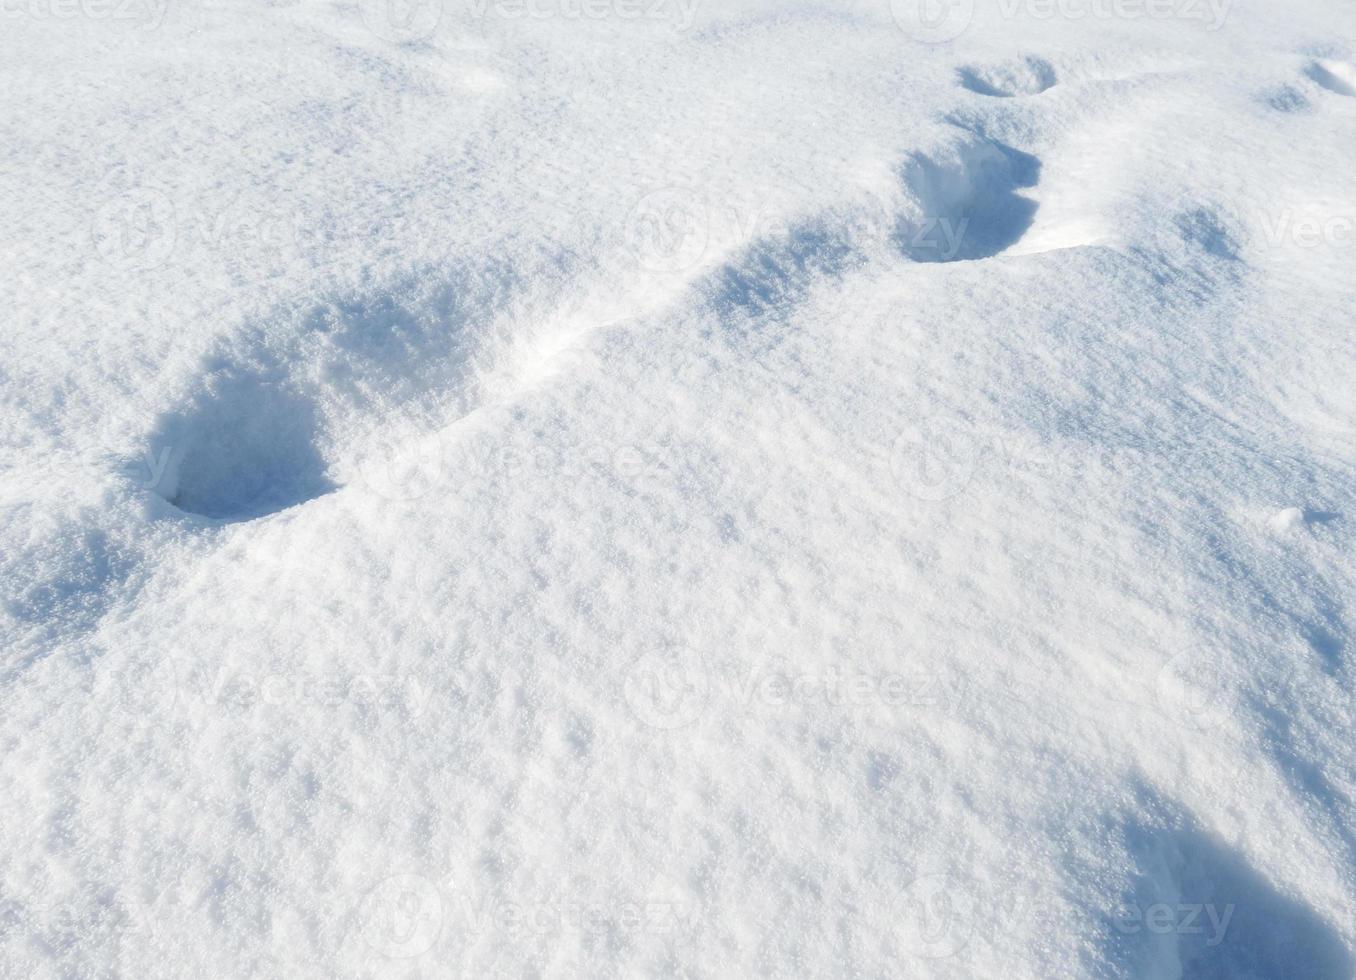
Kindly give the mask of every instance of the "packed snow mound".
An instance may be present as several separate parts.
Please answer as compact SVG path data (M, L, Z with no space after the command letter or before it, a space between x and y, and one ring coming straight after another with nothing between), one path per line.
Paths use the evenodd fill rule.
M6 8L0 238L10 274L0 284L0 837L0 975L20 977L836 976L1174 978L1356 976L1356 709L1351 598L1356 581L1356 337L1353 11L1340 5L822 2L206 4Z

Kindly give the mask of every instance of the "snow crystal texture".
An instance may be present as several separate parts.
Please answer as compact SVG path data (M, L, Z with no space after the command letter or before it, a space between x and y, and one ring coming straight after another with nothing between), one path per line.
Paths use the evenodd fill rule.
M1356 565L1356 7L1333 0L123 0L14 0L0 37L0 842L0 975L17 978L826 977L1349 978L1356 974L1356 672L1352 648Z

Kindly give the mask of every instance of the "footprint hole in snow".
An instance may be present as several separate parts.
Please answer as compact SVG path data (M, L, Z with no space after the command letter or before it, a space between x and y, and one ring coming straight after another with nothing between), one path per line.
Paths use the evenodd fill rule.
M325 418L380 425L398 412L432 416L447 408L468 411L472 401L470 358L476 326L503 304L515 281L501 266L492 263L483 268L443 268L413 277L400 287L357 296L333 297L303 313L290 326L260 325L247 333L249 344L208 358L191 396L157 421L134 468L139 482L184 512L224 522L251 520L301 504L338 488L330 475L340 448L331 441Z
M148 442L149 450L140 468L148 488L182 511L221 521L250 520L294 506L336 489L326 475L327 464L319 449L320 419L313 401L300 388L283 378L229 367L209 380L196 398L180 411L162 416Z
M1356 66L1343 62L1328 60L1318 60L1311 63L1305 71L1306 76L1326 90L1347 97L1356 96Z
M1033 223L1038 203L1015 192L1038 184L1041 167L1039 158L989 139L974 139L934 154L914 154L902 168L901 179L916 205L897 224L894 243L902 254L918 262L948 262L992 257L1018 242Z
M1232 261L1238 260L1240 256L1240 235L1225 214L1218 208L1211 206L1202 206L1188 209L1175 215L1174 224L1182 240L1216 258Z
M836 230L813 223L796 226L788 236L758 241L717 271L710 284L712 305L728 321L740 316L756 318L774 310L783 309L802 298L817 276L841 277L856 258L850 242Z
M994 66L983 66L969 65L960 67L957 72L961 86L970 91L983 96L1001 98L1038 95L1057 85L1057 75L1052 65L1043 59L1032 57L1022 59Z

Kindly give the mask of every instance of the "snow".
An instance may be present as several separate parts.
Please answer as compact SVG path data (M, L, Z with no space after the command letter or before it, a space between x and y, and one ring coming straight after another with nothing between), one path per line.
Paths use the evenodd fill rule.
M473 0L20 2L4 6L0 300L0 975L19 977L903 976L1344 978L1356 974L1356 682L1350 658L1356 413L1353 242L1356 219L1356 17L1341 3L1243 0L840 0Z

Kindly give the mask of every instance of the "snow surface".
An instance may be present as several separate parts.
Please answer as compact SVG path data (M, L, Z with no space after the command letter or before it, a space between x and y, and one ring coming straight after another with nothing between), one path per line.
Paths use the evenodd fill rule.
M290 977L689 976L1350 978L1356 971L1356 829L1352 625L1356 378L1356 8L1344 0L782 0L282 0L6 0L0 62L0 291L0 973L7 977Z

